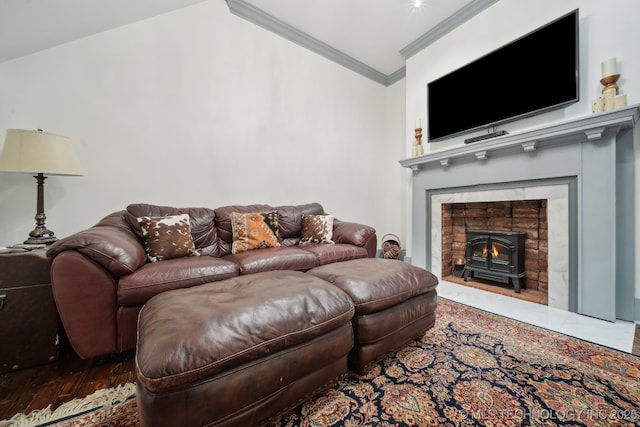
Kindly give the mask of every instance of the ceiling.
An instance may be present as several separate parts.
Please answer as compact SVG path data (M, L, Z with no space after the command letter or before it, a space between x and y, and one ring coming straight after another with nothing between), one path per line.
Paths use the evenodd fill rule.
M111 29L197 3L204 0L0 0L0 62L12 59Z
M404 57L399 51L468 4L471 0L424 0L422 6L415 8L412 0L243 0L247 3L323 42L343 53L387 75L391 74L404 66Z
M422 6L416 8L413 0L226 0L232 13L291 39L383 83L385 78L403 69L407 52L400 52L431 33L436 38L445 26L449 28L471 17L497 0L423 0ZM12 59L83 37L191 5L206 0L0 0L0 62Z

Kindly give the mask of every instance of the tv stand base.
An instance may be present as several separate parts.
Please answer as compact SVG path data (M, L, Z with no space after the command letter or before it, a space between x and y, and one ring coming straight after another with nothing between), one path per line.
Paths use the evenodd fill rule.
M476 142L496 137L506 135L509 133L501 129L501 131L498 131L479 136L463 140L466 145L467 144Z

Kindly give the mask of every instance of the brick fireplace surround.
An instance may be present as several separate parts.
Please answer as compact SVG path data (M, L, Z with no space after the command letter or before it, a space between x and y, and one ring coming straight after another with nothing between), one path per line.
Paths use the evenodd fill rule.
M465 203L446 203L441 205L442 214L441 231L442 250L441 255L441 274L443 278L452 275L457 260L462 260L466 257L467 241L466 230L518 231L526 233L525 238L525 251L524 258L525 276L523 280L527 290L534 290L546 294L548 287L548 270L547 266L548 244L547 219L547 200L523 200L516 201L479 202Z
M618 319L634 320L640 301L635 301L635 197L634 144L640 146L639 105L633 105L611 111L562 121L488 140L401 160L399 164L413 170L411 223L412 227L412 263L430 270L440 278L447 269L442 241L449 239L442 208L458 206L482 206L499 202L521 203L525 201L546 201L547 227L547 277L538 275L537 286L547 286L549 306L611 321Z

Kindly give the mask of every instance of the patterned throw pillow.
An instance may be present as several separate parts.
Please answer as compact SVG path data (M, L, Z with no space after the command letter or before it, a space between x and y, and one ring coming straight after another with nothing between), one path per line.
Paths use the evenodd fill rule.
M147 216L136 218L142 230L147 257L149 261L154 262L175 258L195 255L199 255L195 248L191 232L188 214L183 214L174 216L152 217Z
M312 244L318 244L322 243L331 244L335 244L332 239L333 233L333 224L334 216L330 215L303 215L302 220L301 240L299 245Z
M232 246L232 253L234 254L251 250L265 248L281 246L278 240L279 233L278 230L278 211L270 211L272 212L252 213L241 213L233 212L231 217L233 241Z

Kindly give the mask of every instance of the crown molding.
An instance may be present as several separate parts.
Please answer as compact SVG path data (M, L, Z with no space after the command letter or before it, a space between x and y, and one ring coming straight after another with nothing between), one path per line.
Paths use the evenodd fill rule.
M386 86L387 84L387 77L386 75L319 40L272 16L250 4L242 0L226 0L231 13L249 21L285 38L322 56L348 68L374 81Z
M389 86L406 77L406 66L403 66L403 67L394 72L387 76L386 81L386 86Z
M412 56L475 16L498 1L500 0L474 0L465 6L424 34L399 51L406 59Z
M326 58L385 86L389 86L406 77L406 66L388 75L381 72L313 37L280 20L243 0L226 0L231 13L283 37L288 40L314 52ZM500 0L474 0L450 17L405 47L400 52L406 59L424 48L493 4Z

